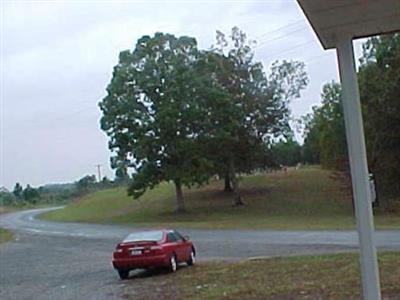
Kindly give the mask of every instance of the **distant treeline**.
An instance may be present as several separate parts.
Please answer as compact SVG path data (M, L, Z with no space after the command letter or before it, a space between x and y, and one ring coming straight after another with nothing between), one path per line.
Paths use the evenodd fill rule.
M58 184L51 184L42 186L35 188L28 184L24 189L20 183L16 183L12 191L9 191L4 188L0 191L0 205L7 206L15 206L36 205L40 204L44 205L51 204L65 204L73 199L81 197L86 194L93 191L117 186L127 184L123 179L117 178L116 180L112 181L105 177L99 182L97 182L95 175L86 175L74 183Z

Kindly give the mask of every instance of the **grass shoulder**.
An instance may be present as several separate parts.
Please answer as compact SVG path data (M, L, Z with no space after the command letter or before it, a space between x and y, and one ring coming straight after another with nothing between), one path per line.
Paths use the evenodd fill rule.
M4 206L0 205L0 215L3 214L13 212L18 210L18 207L12 206Z
M0 244L7 242L11 240L12 240L13 236L13 233L10 231L6 229L2 228L0 228Z
M38 209L43 208L52 207L55 205L51 204L24 204L20 205L0 205L0 215L3 214L10 213L18 211L34 209Z
M361 299L361 288L359 272L359 259L357 254L337 254L335 255L306 256L267 259L234 263L212 262L199 264L194 267L184 267L173 274L160 273L139 275L126 285L125 293L126 299L187 299L200 300L227 299L231 300L244 299ZM400 276L400 252L379 253L382 293L384 299L397 299L400 294L400 287L398 283ZM136 287L140 285L140 290Z
M223 192L223 182L215 181L206 186L184 190L185 200L188 213L184 214L174 214L175 205L174 188L170 183L162 183L154 189L147 192L140 198L135 200L128 196L125 188L115 188L92 193L70 204L64 209L47 213L42 217L47 220L60 221L123 224L141 227L172 227L222 229L226 228L249 229L280 229L284 230L295 229L299 230L318 229L351 229L355 228L350 195L344 192L337 181L333 180L329 171L323 170L317 167L311 167L298 170L291 170L286 173L281 172L248 176L243 177L240 184L245 206L238 208L232 207L232 195ZM400 228L400 209L389 213L381 212L374 218L378 228Z
M7 242L13 239L13 233L9 230L2 228L0 228L0 244ZM0 216L1 218L1 214L10 213L15 211L19 209L17 207L9 206L0 206Z

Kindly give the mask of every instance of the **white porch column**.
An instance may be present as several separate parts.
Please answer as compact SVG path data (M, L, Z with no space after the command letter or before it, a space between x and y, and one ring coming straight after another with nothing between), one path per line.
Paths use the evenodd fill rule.
M341 82L342 86L343 94L342 98L346 131L348 150L350 162L353 193L358 232L360 252L361 272L363 291L364 300L381 300L378 265L376 250L373 237L374 228L373 221L371 197L369 185L368 170L360 100L358 84L354 58L352 39L349 38L338 45L337 50Z

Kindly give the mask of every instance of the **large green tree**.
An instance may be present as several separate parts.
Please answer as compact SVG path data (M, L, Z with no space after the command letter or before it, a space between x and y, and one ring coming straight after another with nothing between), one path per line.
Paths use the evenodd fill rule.
M40 196L38 190L32 187L28 184L24 190L23 190L22 194L23 198L26 202L35 204Z
M374 174L378 192L385 199L396 198L400 197L400 142L400 34L370 38L363 46L363 53L358 75L367 151L369 170ZM322 105L314 109L312 114L307 117L305 142L303 148L309 157L318 159L324 167L345 171L348 167L343 116L340 100L340 86L336 84L329 84L324 86L322 97Z
M153 37L145 36L139 39L134 50L120 52L119 63L115 66L111 82L107 88L107 96L101 101L100 106L103 113L101 120L101 127L110 137L109 147L113 152L112 167L119 166L120 171L124 167L135 169L127 192L136 198L142 195L148 188L152 188L162 181L173 181L176 189L177 211L182 212L185 208L182 190L183 185L189 186L196 183L203 183L207 178L207 160L203 158L199 141L202 131L204 120L204 106L202 102L207 87L202 82L202 78L196 74L197 70L196 65L200 53L195 39L184 36L178 38L170 34L156 33Z
M81 193L85 193L89 191L91 189L95 187L96 183L96 176L94 175L86 175L80 179L75 183L77 190Z
M22 198L23 188L20 183L17 182L14 187L13 192L12 192L17 199L21 199Z
M282 138L276 143L272 146L271 150L273 157L274 162L278 165L294 166L302 161L301 148L300 144L295 140L293 136L289 136L286 138Z
M369 39L363 46L363 55L361 61L361 65L358 74L360 89L360 95L362 104L369 166L370 171L374 173L380 194L386 199L395 198L400 198L400 94L400 34L394 34Z
M127 192L136 198L163 180L175 182L177 211L185 211L182 190L182 185L202 184L214 173L226 175L233 186L235 205L242 205L237 174L251 171L265 161L265 148L271 138L280 135L288 129L289 103L307 83L304 64L297 62L274 63L269 76L264 73L262 64L253 60L253 52L243 32L235 27L230 35L230 44L222 33L218 33L218 47L209 51L198 51L195 39L158 33L153 37L145 36L139 39L134 50L122 52L107 91L107 96L99 103L102 111L101 127L110 137L109 147L113 151L112 166L118 170L135 169ZM225 43L233 45L225 52Z
M290 130L288 122L290 114L289 104L292 99L300 96L300 91L306 86L308 81L303 62L276 62L272 65L269 76L266 74L261 63L255 61L252 46L252 42L248 40L245 33L235 26L228 37L221 32L217 32L217 42L214 50L208 53L207 60L214 78L212 85L215 90L220 92L215 97L211 98L213 102L208 106L210 110L209 115L213 128L209 131L213 133L207 141L207 155L218 169L217 172L225 176L226 188L229 188L228 182L232 182L234 197L234 205L242 205L237 174L249 172L256 168L260 168L264 162L269 160L265 157L266 147L275 138L286 133Z
M325 168L345 170L348 166L347 161L347 151L343 112L341 101L341 85L335 82L331 82L324 85L322 89L320 106L313 107L313 112L304 119L306 123L305 132L305 138L303 148L304 154L307 162L312 163L319 162Z

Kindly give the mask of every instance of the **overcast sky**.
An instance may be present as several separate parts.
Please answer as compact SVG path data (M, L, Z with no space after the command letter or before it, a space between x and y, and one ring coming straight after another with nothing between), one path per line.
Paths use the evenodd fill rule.
M85 175L96 173L95 164L102 164L102 174L112 178L113 173L109 166L110 153L107 147L107 138L99 128L100 111L97 104L105 94L105 87L110 81L112 69L117 62L119 52L126 49L132 49L137 39L143 35L151 35L158 31L195 37L201 49L209 48L213 43L216 29L227 32L235 25L244 30L250 38L257 40L256 57L267 69L274 60L290 59L305 61L310 79L310 84L299 99L291 104L293 115L298 117L310 111L311 106L319 103L321 87L325 83L338 78L335 52L323 50L311 28L294 0L264 1L103 1L35 1L1 0L1 138L0 185L11 189L17 181L24 185L29 184L36 186L47 183L74 181Z

